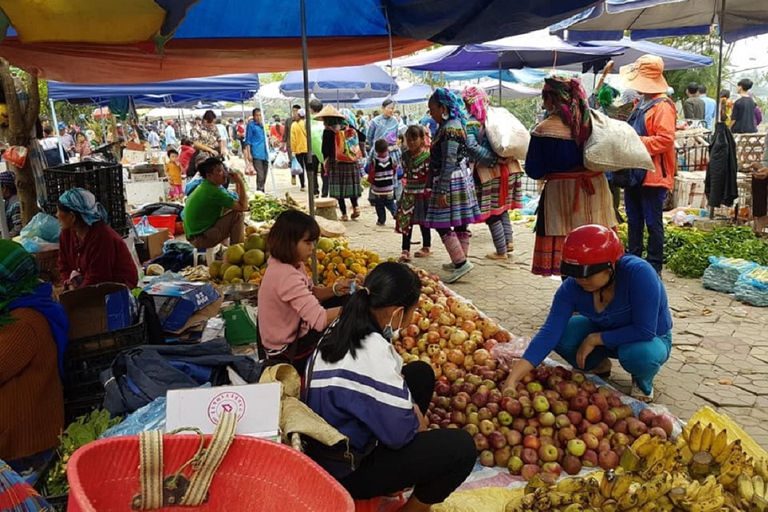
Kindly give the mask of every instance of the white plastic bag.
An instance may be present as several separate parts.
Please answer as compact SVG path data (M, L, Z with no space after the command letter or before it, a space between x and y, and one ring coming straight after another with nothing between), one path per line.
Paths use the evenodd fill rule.
M507 109L499 107L491 107L487 109L487 115L485 125L485 135L488 139L492 148L497 155L504 157L509 157L517 159L525 159L530 141L530 135L523 124L511 113Z
M290 161L286 152L279 151L275 160L273 164L275 168L284 169L290 167Z
M654 172L655 168L652 159L641 139L632 126L623 121L612 119L597 110L591 109L592 132L584 147L584 166L588 169L595 172L608 172L626 169L643 169Z

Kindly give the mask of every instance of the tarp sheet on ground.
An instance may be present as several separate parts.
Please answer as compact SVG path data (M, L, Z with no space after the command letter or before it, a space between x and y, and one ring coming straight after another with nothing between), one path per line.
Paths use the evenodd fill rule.
M49 98L53 100L88 101L98 104L108 103L112 97L132 96L136 105L192 105L201 101L228 101L232 102L248 100L260 89L258 74L252 74L237 74L149 83L127 84L116 85L112 84L75 84L52 81L48 82Z
M713 25L719 24L724 40L730 42L752 36L768 33L768 11L765 0L606 0L598 5L550 27L551 31L556 32L567 30L567 39L574 41L607 40L617 40L622 38L625 30L629 30L631 39L645 39L702 34L709 34ZM724 6L726 15L720 17Z
M80 0L0 0L0 6L10 27L0 47L0 54L13 64L26 70L37 69L42 78L73 83L127 83L144 81L148 78L164 80L234 73L243 71L276 72L300 68L302 60L300 2L296 0L278 2L263 0ZM595 0L472 0L357 0L353 2L334 0L312 0L306 2L309 63L314 68L357 65L408 54L428 46L428 40L444 44L464 44L521 33L548 26L595 4Z

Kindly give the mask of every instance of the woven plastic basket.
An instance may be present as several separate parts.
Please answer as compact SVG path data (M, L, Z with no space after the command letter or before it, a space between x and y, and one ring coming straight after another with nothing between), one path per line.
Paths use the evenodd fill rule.
M279 511L304 512L351 512L355 511L352 499L341 485L308 457L290 447L262 439L237 435L212 480L207 502L197 507L170 506L157 509L167 512L223 512L228 511L270 512ZM93 442L77 450L69 461L67 474L70 485L68 512L132 512L131 504L140 490L140 474L139 437L127 436ZM165 435L163 439L163 459L166 474L173 473L195 455L200 445L200 437L192 435Z

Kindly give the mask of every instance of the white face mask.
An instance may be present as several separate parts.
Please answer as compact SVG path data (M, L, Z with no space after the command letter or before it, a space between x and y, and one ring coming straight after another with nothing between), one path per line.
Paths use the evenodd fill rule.
M382 334L386 340L391 341L395 334L395 330L393 327L393 319L397 312L393 312L392 316L388 324L383 328ZM398 323L397 331L401 330L402 319L403 321L404 310L401 314L400 320Z

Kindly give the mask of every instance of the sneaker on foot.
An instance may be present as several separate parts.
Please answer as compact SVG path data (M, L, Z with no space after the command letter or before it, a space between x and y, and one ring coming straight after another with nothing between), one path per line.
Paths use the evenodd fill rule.
M296 185L296 178L295 176L291 176L291 185Z
M455 270L455 265L451 262L448 263L445 263L441 265L442 270L451 271Z
M509 257L507 253L502 254L494 253L490 253L485 256L485 258L492 260L507 260Z
M473 263L466 261L461 267L455 268L451 275L443 281L449 284L453 283L457 281L470 272L474 267Z

